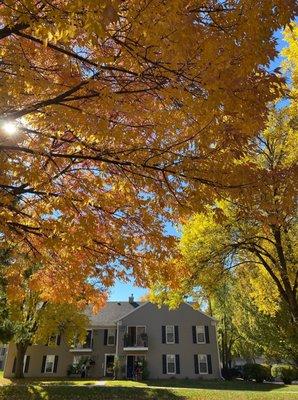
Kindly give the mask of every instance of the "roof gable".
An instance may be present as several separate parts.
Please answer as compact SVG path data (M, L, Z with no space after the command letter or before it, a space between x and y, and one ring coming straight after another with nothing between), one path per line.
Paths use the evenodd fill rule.
M86 309L86 314L90 321L90 326L111 326L116 325L117 322L122 319L137 311L141 308L147 304L155 304L148 302L125 302L120 301L118 302L107 302L105 306L101 309L99 313L93 315L91 308ZM197 312L212 320L217 322L216 319L193 307L192 303L185 303L185 305L191 307L193 311Z
M99 313L93 314L91 309L86 310L86 315L88 316L90 321L90 325L95 326L111 326L116 324L116 322L124 316L140 307L145 302L124 302L121 301L117 302L107 302L105 306L101 309Z

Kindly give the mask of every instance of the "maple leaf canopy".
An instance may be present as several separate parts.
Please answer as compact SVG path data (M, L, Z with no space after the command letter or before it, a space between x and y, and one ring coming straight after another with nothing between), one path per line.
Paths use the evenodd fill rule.
M199 206L214 202L220 189L242 187L242 177L233 161L243 153L243 145L263 128L268 112L267 104L283 93L282 78L265 68L276 55L274 32L289 23L297 11L296 0L228 1L154 1L80 0L24 1L5 0L0 5L0 113L3 127L13 123L17 125L17 134L9 136L2 127L0 144L1 246L12 248L16 266L19 258L44 265L32 280L32 286L41 291L45 301L50 298L73 302L76 297L93 299L112 285L116 277L124 279L132 271L138 283L146 286L173 244L173 238L164 236L164 224L170 219L174 220L194 202ZM95 280L101 292L93 290Z

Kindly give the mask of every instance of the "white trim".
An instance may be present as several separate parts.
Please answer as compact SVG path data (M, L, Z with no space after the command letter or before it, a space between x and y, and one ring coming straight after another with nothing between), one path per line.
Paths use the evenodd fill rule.
M68 351L73 352L92 352L93 350L93 343L94 329L90 328L89 328L87 329L86 330L86 338L87 336L87 332L90 331L91 331L91 335L90 342L91 347L86 348L82 347L77 347L72 348ZM83 347L84 343L81 343L81 344Z
M166 354L166 371L168 375L175 375L176 373L176 355L174 354ZM168 369L168 358L169 356L174 357L174 372L169 372Z
M223 376L222 375L221 368L220 355L218 343L218 339L217 330L215 326L215 339L217 351L218 363L219 372L220 378L224 380Z
M213 317L212 317L204 312L198 309L195 309L190 303L186 302L183 302L185 303L181 303L184 304L192 308L192 310L198 312L206 317L207 317L212 320L216 322L217 324L218 320Z
M70 352L91 352L94 350L90 348L72 348L74 349L69 349Z
M131 327L139 328L140 327L144 327L145 329L145 334L147 331L147 326L145 325L127 325L126 329L126 333L128 333L128 328Z
M45 356L47 357L46 358L44 368L44 373L53 373L54 371L55 361L55 357L57 357L53 354L49 354ZM46 371L47 367L47 361L48 357L53 357L52 370L50 371Z
M107 356L114 356L114 362L115 360L115 353L111 354L113 353L107 353L105 354L104 369L104 376L106 376L106 368Z
M119 347L119 334L120 336L119 322L117 322L116 329L116 342L115 353L115 357L117 357L118 359Z
M137 311L143 307L149 304L154 304L150 302L145 302L147 303L144 303L135 308L127 313L120 317L116 320L114 321L117 322L122 320L131 314Z
M24 355L23 364L23 373L25 373L26 362L27 360L28 355L26 354Z
M75 354L74 356L73 354L73 358L72 365L76 365L80 363L80 361L83 356L79 354L80 355ZM79 358L79 361L75 362L75 358Z
M6 368L8 364L8 353L10 348L11 350L12 345L11 341L7 346L7 351L6 356L4 360L3 371L3 377L6 378Z
M196 343L199 344L206 344L206 338L205 325L196 325ZM203 328L204 340L205 341L200 342L202 341L198 341L198 330L199 326L201 329L201 327ZM202 333L201 331L200 333Z
M137 343L135 347L131 346L123 346L123 350L127 351L131 351L136 350L134 351L148 350L148 346L146 347L141 346L137 346ZM137 337L137 328L145 328L145 333L147 333L147 326L145 325L127 325L126 328L126 334L128 334L128 328L131 327L135 327L136 329L136 339Z
M167 344L175 344L176 340L175 329L175 325L166 325L165 327L166 343ZM167 336L167 329L168 327L172 327L173 329L173 341L169 342Z
M208 359L206 354L197 354L198 358L198 366L199 374L202 375L208 374ZM201 372L200 367L199 355L200 356L204 356L206 360L206 372Z
M135 346L137 347L123 347L123 350L126 351L147 351L148 349L148 347L139 347Z

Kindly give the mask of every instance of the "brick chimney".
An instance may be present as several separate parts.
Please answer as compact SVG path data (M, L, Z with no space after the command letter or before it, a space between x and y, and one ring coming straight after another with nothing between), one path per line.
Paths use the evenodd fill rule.
M132 293L130 297L129 295L129 303L132 304L134 303L134 297Z

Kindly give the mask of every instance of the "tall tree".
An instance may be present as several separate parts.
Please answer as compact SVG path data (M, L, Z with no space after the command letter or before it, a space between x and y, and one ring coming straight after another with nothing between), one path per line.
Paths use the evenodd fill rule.
M268 127L247 156L251 163L255 164L255 174L259 176L259 183L242 191L237 200L227 199L219 201L212 207L207 208L205 213L199 213L193 216L183 228L180 249L183 259L174 263L172 274L177 273L181 278L180 287L182 293L189 291L192 287L200 285L211 290L217 287L219 281L232 271L245 265L248 272L253 268L258 272L254 288L258 291L258 279L262 285L264 277L274 284L275 296L285 303L293 321L297 328L298 318L297 287L298 283L297 250L296 240L297 236L296 205L297 187L296 183L297 157L293 139L296 133L291 126L291 122L286 109L272 114ZM240 270L245 274L245 267Z
M195 306L204 311L209 315L213 317L217 320L217 328L219 349L223 368L230 368L235 351L234 350L235 346L240 339L237 328L234 322L234 318L235 308L238 307L237 302L234 295L236 282L231 274L219 285L211 291L210 288L201 286L199 287L195 287L193 291L189 293ZM154 300L154 292L151 295Z
M172 297L176 302L194 287L199 285L212 291L221 279L238 268L249 276L250 269L254 269L257 277L254 286L256 298L264 279L274 284L266 287L271 288L276 300L275 312L285 306L296 333L298 328L298 302L297 297L298 277L297 254L297 149L296 145L298 124L296 120L297 100L297 44L298 26L294 25L285 32L290 44L285 53L287 57L285 64L292 77L288 87L288 102L287 106L273 108L268 120L266 129L262 132L244 148L241 157L237 160L238 171L243 183L248 182L232 196L219 190L217 200L211 205L206 207L204 212L197 213L183 226L182 237L179 248L182 258L168 261L168 270L165 274L159 273L152 282L162 299L168 297L166 288L167 284L174 290L178 287L181 295L176 292Z
M51 344L51 338L55 335L62 334L65 341L70 345L75 337L82 341L85 339L88 318L80 309L80 302L76 305L70 304L66 304L61 301L57 303L45 301L41 298L39 288L33 282L34 275L37 270L43 270L41 265L30 265L25 257L23 264L18 264L16 269L14 265L9 251L1 254L0 268L0 340L3 344L12 341L16 346L16 359L15 378L23 378L23 367L24 357L28 346L38 343L43 344L47 343Z
M270 362L274 361L281 362L287 361L298 364L298 341L297 330L295 326L289 322L291 318L288 308L283 300L276 296L276 291L272 282L266 276L260 279L260 272L253 269L250 272L250 278L247 280L247 274L243 274L239 271L237 282L234 288L233 294L235 298L233 312L233 323L237 327L238 339L234 347L234 352L246 358L255 358L255 356L262 355ZM259 298L256 294L256 281L259 285Z
M117 276L122 278L132 270L140 284L146 285L173 243L171 237L161 240L165 220L176 217L180 206L213 201L218 189L228 187L238 188L242 186L237 166L233 160L242 154L243 145L264 126L268 101L274 101L282 91L280 77L264 68L276 55L274 32L288 23L298 10L295 0L262 0L253 4L246 0L213 1L185 0L165 1L69 0L28 0L20 1L4 0L0 7L1 82L0 112L3 123L0 146L1 246L14 243L15 255L27 253L33 263L41 262L44 267L42 273L36 270L36 279L45 301L63 295L66 302L78 295L86 296L86 276L97 280L109 287ZM8 136L13 130L13 123L17 125L17 134ZM98 298L98 292L93 292L93 299Z

